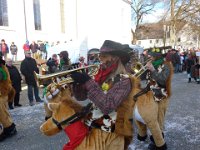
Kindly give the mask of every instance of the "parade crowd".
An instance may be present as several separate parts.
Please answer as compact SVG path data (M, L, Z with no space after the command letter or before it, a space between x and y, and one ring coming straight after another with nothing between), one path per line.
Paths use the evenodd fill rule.
M94 108L90 113L85 122L76 128L83 127L88 128L88 132L85 136L89 133L91 129L96 129L92 132L97 136L93 138L108 138L107 143L103 145L104 149L115 149L120 150L127 149L132 139L132 126L130 119L134 110L133 106L129 104L129 96L133 91L133 80L130 74L134 74L131 68L127 69L127 66L130 62L133 51L127 44L123 44L113 41L105 40L103 44L99 50L99 54L93 54L88 57L88 63L82 55L76 64L71 63L67 51L63 51L58 54L55 52L49 59L47 56L48 43L40 41L37 45L34 40L30 45L28 40L23 46L25 58L20 65L20 71L12 62L17 60L18 48L13 41L9 48L4 39L2 39L0 46L0 116L0 142L17 133L16 127L10 114L8 108L13 109L13 102L15 107L20 107L20 95L22 78L24 78L28 88L27 93L30 107L36 104L35 102L42 103L45 95L40 98L37 82L35 79L34 72L39 73L50 74L80 67L84 67L94 63L100 66L98 72L93 78L88 75L87 71L83 72L73 72L71 76L73 80L73 94L76 100L83 100L88 99L93 103ZM150 92L156 106L156 111L157 119L151 123L152 119L146 116L147 113L141 114L141 119L134 118L139 129L137 136L138 140L143 141L149 136L151 142L149 144L148 149L153 150L167 150L167 144L164 138L164 122L171 92L171 80L173 73L187 72L189 83L193 80L200 85L199 70L200 62L196 54L199 50L192 49L184 51L180 49L169 49L164 55L161 48L149 48L142 53L141 57L147 70L145 78L146 82L146 86L133 96L136 100L144 96L148 97ZM65 145L64 150L75 149L80 143L73 145ZM44 65L48 68L44 72L39 71ZM147 128L150 129L151 134L147 135ZM69 142L74 143L74 136ZM11 53L11 58L8 57L9 50ZM45 86L47 86L52 82L47 82ZM8 91L3 93L3 88ZM151 61L146 62L150 57ZM47 121L51 116L46 117ZM95 143L91 143L94 147ZM138 103L138 110L140 108ZM129 77L124 75L130 75ZM82 131L78 134L80 135Z

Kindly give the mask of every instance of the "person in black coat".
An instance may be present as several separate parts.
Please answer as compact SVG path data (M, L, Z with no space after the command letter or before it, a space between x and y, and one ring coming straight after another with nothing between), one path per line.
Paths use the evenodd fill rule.
M20 68L21 73L24 75L26 83L28 86L28 94L29 102L30 106L33 106L34 105L33 98L33 88L34 90L34 95L37 103L38 102L42 102L42 101L39 96L39 92L36 81L34 75L34 70L37 73L39 73L39 69L38 69L36 61L31 57L31 53L32 52L28 51L26 52L25 53L25 58L22 62Z
M52 58L49 58L46 64L48 67L48 73L54 73L58 71L58 61L57 56L58 55L54 54L53 53Z
M11 82L12 80L12 85L16 92L14 99L14 106L19 106L19 107L23 105L19 104L20 97L21 87L21 81L22 79L20 74L17 68L12 64L12 61L9 57L6 61L6 65L8 69L10 76ZM13 109L13 103L11 102L7 103L9 104L9 108L12 109Z

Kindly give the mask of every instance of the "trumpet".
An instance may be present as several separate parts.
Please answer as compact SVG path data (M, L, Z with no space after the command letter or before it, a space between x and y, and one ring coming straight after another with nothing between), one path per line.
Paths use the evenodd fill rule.
M130 69L134 72L133 77L134 75L137 79L138 78L143 74L146 72L147 68L146 69L146 64L152 61L151 58L147 59L145 62L141 63L142 62L138 62L134 65L135 66Z
M93 76L97 74L99 67L99 65L91 65L87 66L74 69L63 71L56 73L55 73L44 75L36 74L38 73L34 72L35 80L36 80L38 85L42 85L44 81L48 80L52 80L54 83L56 79L60 77L60 78L64 77L65 78L60 81L59 80L59 85L66 84L74 82L72 78L70 76L71 73L74 72L78 71L82 71L86 69L90 70L88 72L89 76L93 77Z

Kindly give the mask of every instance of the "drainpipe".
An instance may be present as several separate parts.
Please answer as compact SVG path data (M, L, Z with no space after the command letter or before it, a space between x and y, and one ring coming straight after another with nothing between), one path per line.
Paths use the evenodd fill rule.
M26 40L28 40L27 31L27 26L26 17L26 13L25 0L23 0L24 12L24 16L25 30Z

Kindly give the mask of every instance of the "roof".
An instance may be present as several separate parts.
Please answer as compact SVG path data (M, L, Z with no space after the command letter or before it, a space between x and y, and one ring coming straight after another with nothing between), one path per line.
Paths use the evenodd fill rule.
M137 32L137 38L138 40L151 39L163 39L164 31L164 25L169 26L170 26L170 22L169 21L167 22L159 21L161 22L153 23L149 23L140 25ZM178 21L177 24L176 31L178 32L183 28L186 23L185 21ZM169 38L169 31L168 33L167 32Z

